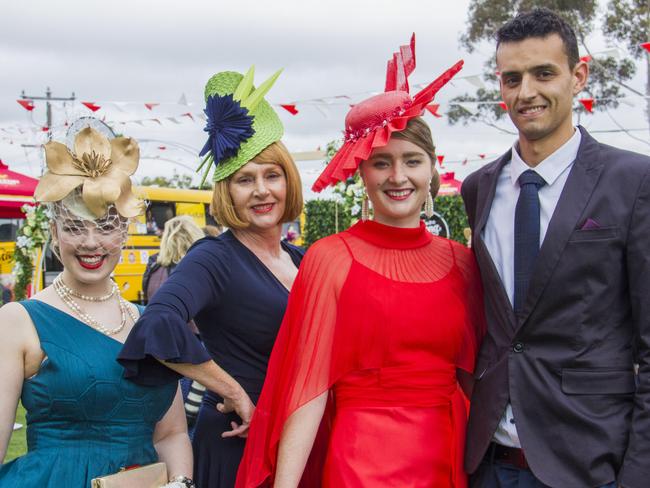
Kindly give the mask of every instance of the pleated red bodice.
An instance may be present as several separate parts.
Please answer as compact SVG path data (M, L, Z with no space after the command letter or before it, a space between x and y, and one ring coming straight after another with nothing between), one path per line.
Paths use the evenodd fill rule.
M483 330L482 301L479 278L471 251L455 242L432 236L422 223L418 228L394 228L368 220L314 244L306 254L290 296L287 311L272 355L264 388L252 423L236 486L241 487L260 487L273 480L279 440L285 421L295 410L327 390L331 392L325 417L303 481L303 486L350 487L406 486L411 487L466 487L466 479L461 467L467 403L458 385L456 372L459 368L471 373Z

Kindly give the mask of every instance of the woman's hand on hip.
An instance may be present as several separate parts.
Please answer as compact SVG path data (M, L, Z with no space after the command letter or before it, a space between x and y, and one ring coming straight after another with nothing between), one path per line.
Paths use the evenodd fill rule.
M226 438L231 437L239 437L246 438L248 435L248 431L255 407L247 393L242 389L239 394L231 398L226 398L223 403L218 403L216 408L220 412L226 414L234 411L242 420L242 424L232 421L231 424L232 430L228 431L222 433L222 437Z

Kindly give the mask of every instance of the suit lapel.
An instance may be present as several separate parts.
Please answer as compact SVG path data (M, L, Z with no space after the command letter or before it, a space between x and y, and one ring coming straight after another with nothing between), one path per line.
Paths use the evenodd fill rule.
M479 240L487 221L495 194L499 176L505 164L509 162L511 158L511 150L509 150L489 168L481 174L481 178L478 185L477 198L477 221L475 232Z
M582 139L577 157L567 179L550 222L536 262L526 300L519 319L519 326L523 325L536 305L547 284L572 233L576 229L580 217L596 185L603 167L599 157L599 144L581 126Z
M516 319L511 304L504 286L493 260L482 238L482 232L486 224L491 208L500 174L503 168L511 159L511 151L509 150L481 175L477 191L477 214L476 225L473 231L473 241L476 258L484 275L485 293L490 295L490 299L498 305L495 311L499 316L498 321L504 325L509 337L516 328Z

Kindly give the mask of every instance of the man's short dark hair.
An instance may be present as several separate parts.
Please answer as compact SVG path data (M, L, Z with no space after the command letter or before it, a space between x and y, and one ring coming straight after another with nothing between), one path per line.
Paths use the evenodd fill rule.
M558 34L563 42L566 55L571 69L579 62L579 54L576 36L572 27L556 13L546 8L535 8L533 10L519 13L516 17L504 24L496 33L497 49L501 43L514 42L522 41L529 38L543 38L553 34Z

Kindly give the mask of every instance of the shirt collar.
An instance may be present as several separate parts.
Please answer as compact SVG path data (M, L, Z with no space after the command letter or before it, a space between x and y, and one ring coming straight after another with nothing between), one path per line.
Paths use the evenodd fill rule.
M547 186L551 186L564 171L573 163L577 156L581 140L581 130L575 129L573 136L563 145L537 165L534 169L545 181ZM512 153L510 169L510 176L513 185L518 185L518 179L523 172L531 168L522 160L518 152L518 144L514 143Z

